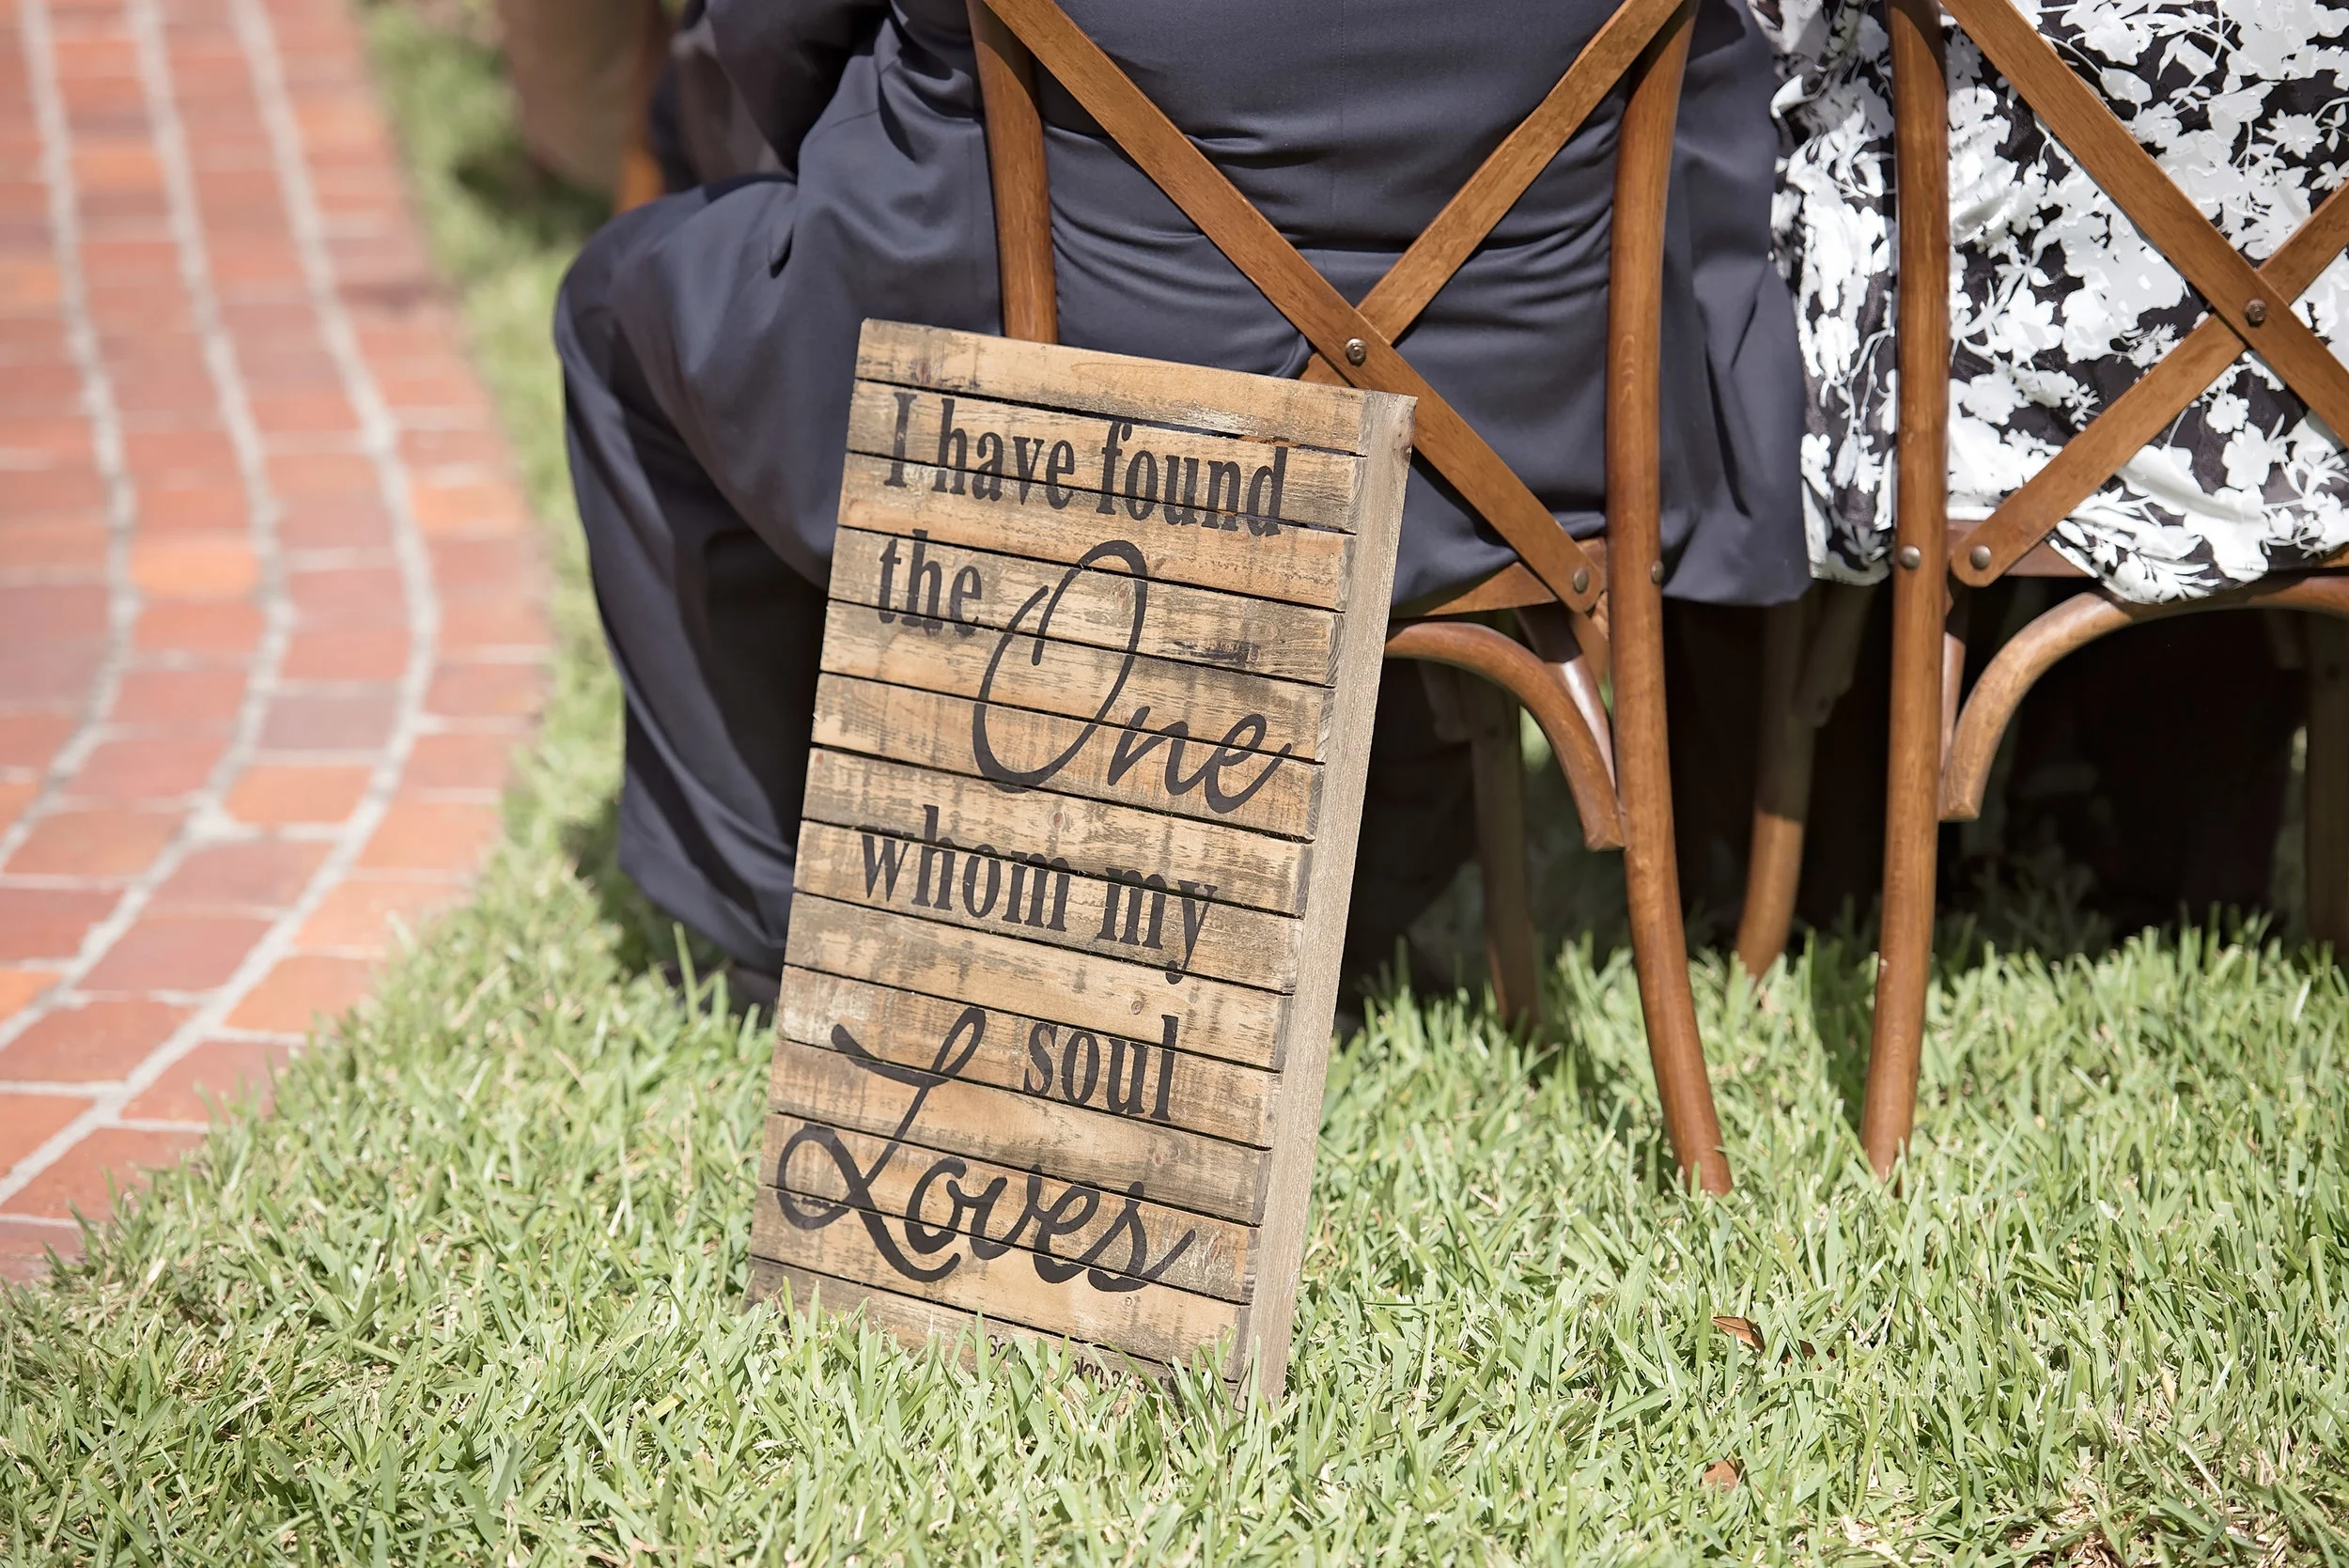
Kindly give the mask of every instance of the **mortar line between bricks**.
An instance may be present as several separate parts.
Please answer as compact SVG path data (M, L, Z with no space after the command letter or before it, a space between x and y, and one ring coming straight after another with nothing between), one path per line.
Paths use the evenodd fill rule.
M55 44L46 0L22 0L18 26L40 148L40 169L47 194L51 246L60 275L60 314L82 389L81 403L90 427L93 458L104 488L108 533L106 576L108 594L107 650L76 727L44 771L40 785L16 822L0 833L0 865L13 854L97 743L100 722L115 700L141 601L130 569L130 546L138 497L124 454L120 416L90 311L83 269L78 182L72 169L70 125L59 92Z
M427 559L415 528L392 422L350 327L324 241L298 123L290 108L272 26L251 0L229 0L229 9L271 149L280 194L317 321L361 426L363 449L369 454L393 523L395 547L410 608L412 644L393 733L378 758L368 791L346 821L345 834L314 873L286 913L258 939L226 982L113 1090L0 1179L0 1204L11 1199L89 1129L118 1121L120 1110L218 1027L291 945L293 935L345 876L384 815L411 749L437 647L438 612ZM129 0L153 26L152 0ZM171 81L167 53L160 62L164 86Z
M278 505L270 489L266 458L234 345L224 325L161 21L153 0L124 0L123 17L131 33L149 132L161 176L179 281L198 339L217 413L234 452L246 504L247 529L259 568L256 590L265 618L261 643L251 658L242 703L228 743L200 787L184 798L188 807L171 839L127 885L112 912L91 928L75 958L35 1003L0 1025L0 1046L68 1006L88 1000L78 986L146 909L157 889L200 846L251 835L225 818L220 807L229 786L251 759L287 647L289 614L276 547ZM21 1191L94 1129L116 1124L142 1075L150 1082L199 1041L183 1038L185 1026L157 1046L133 1070L98 1094L82 1113L16 1162L0 1181L0 1204Z

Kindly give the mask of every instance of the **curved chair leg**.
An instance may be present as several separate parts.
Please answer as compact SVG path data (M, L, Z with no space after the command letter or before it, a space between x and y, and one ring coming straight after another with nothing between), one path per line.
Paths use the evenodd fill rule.
M1509 1023L1538 1022L1542 1014L1537 952L1528 870L1523 753L1518 729L1518 706L1507 691L1478 680L1460 682L1470 729L1480 865L1484 893L1484 922L1488 970L1500 1013Z
M1782 955L1791 924L1800 872L1811 788L1815 728L1797 702L1806 633L1815 617L1817 590L1797 600L1770 608L1766 617L1761 683L1759 754L1747 883L1735 949L1738 961L1749 975L1758 979Z
M1668 1135L1683 1174L1712 1194L1729 1191L1731 1182L1695 1017L1674 849L1664 676L1660 537L1660 411L1653 362L1654 327L1661 312L1660 232L1640 225L1616 231L1610 262L1607 441L1610 640L1614 680L1616 768L1626 838L1625 869L1633 948L1648 1039ZM1624 212L1659 210L1666 198L1672 134L1689 30L1682 25L1634 66L1618 151L1614 208Z
M1912 1131L1930 970L1941 768L1943 643L1946 610L1946 434L1950 338L1946 273L1949 236L1945 157L1948 108L1938 8L1932 0L1893 0L1888 10L1895 78L1896 172L1902 195L1899 266L1909 285L1901 291L1897 327L1901 367L1887 822L1879 970L1861 1131L1861 1142L1878 1175L1890 1175Z
M2308 707L2304 801L2304 906L2310 934L2316 941L2331 944L2336 963L2349 965L2349 624L2321 614L2306 617Z

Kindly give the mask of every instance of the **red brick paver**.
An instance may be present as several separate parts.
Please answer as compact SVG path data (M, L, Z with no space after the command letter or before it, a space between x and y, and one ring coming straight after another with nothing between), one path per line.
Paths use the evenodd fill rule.
M496 832L498 793L545 691L546 620L537 540L497 429L425 257L345 0L0 0L0 1277L24 1279L80 1247L75 1215L101 1219L115 1193L198 1142L211 1110L256 1094L312 1026L360 998L390 946L458 898Z

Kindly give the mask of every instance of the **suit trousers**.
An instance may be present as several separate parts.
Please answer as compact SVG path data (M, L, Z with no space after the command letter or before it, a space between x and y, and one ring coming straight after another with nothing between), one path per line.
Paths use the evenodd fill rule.
M559 299L554 334L565 376L567 442L599 611L625 703L624 775L618 812L618 863L653 903L751 970L774 974L784 963L821 648L826 593L788 566L752 528L682 437L674 382L646 367L663 365L666 344L635 344L630 333L660 330L612 308L614 288L637 252L692 212L704 194L691 192L625 213L596 237L574 265ZM1344 963L1351 977L1372 973L1474 850L1474 809L1467 744L1442 739L1418 672L1392 662L1383 673Z

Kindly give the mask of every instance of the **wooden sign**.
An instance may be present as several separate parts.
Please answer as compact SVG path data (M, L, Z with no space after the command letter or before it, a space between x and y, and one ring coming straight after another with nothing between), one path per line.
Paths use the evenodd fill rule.
M913 1340L970 1327L1065 1338L1159 1369L1208 1353L1223 1376L1277 1390L1284 1371L1410 437L1411 399L912 326L868 321L861 343L753 1242L752 1293L852 1311Z

